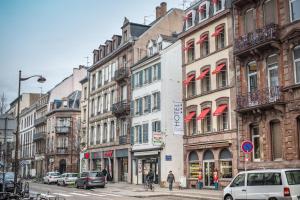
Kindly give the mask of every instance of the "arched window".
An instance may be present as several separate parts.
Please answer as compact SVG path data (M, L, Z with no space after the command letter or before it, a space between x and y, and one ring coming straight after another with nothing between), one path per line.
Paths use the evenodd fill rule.
M194 41L190 41L192 42L188 42L186 49L187 47L187 59L188 63L193 62L195 59L195 46Z
M271 144L272 155L272 159L275 160L282 159L282 145L281 126L279 121L275 121L270 123L270 130L272 145Z
M227 149L223 149L220 153L220 159L219 157L220 163L220 178L232 178L232 157L231 152Z
M216 49L217 50L223 49L225 46L225 29L224 25L220 25L222 26L217 26L214 33L211 35L215 37Z
M196 118L199 120L201 120L202 133L204 134L210 132L211 132L211 128L212 122L211 117L212 119L211 114L211 102L210 102L206 104L201 104L201 112L199 116Z
M197 153L198 152L193 151L191 153L190 151L189 158L189 174L190 178L197 178L199 174L200 165L199 164L199 159Z
M277 18L276 15L277 11L276 13L276 7L275 3L276 4L275 0L266 0L263 5L264 22L265 26L266 25L273 23L276 23L277 20L275 19Z
M227 67L226 62L220 62L222 63L217 63L216 66L215 70L211 73L216 75L217 83L217 88L222 88L226 86L227 86Z
M200 51L201 57L204 57L208 55L210 51L209 50L209 34L208 32L203 34L200 37L199 41L197 43L201 44L200 45Z
M204 93L205 93L211 90L211 86L210 79L211 81L210 68L208 67L206 67L201 69L201 73L199 77L199 78L201 81L201 92Z
M298 47L297 45L294 49L293 54L294 61L295 75L295 81L296 83L300 83L300 45Z
M211 150L206 150L203 156L203 160L214 160L214 156Z
M218 127L218 131L222 131L230 129L229 128L229 111L228 113L229 99L227 98L220 98L216 100L217 109L214 111L213 116L215 116L217 117Z
M187 95L188 99L190 97L192 97L196 95L196 82L195 73L193 72L194 73L190 73L187 77L186 81L184 82L187 86Z

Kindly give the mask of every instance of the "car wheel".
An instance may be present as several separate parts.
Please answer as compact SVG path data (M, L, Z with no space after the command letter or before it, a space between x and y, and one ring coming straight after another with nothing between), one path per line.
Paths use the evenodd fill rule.
M79 188L79 187L76 181L75 183L75 188Z
M226 195L224 199L225 200L233 200L232 196L230 195Z
M105 185L101 185L103 186L100 186L100 188L105 188Z
M272 198L269 198L269 200L276 200L278 199L274 197L270 197Z
M60 186L60 184L58 180L57 182L57 186Z

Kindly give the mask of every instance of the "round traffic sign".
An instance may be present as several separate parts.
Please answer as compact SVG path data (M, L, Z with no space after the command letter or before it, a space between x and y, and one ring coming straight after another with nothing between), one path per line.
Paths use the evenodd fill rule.
M251 141L247 140L243 142L241 146L242 149L244 153L249 153L253 151L253 143Z

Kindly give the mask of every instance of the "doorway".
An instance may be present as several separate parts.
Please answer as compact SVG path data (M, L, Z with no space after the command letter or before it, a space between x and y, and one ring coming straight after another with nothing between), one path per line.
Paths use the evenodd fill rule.
M59 166L59 170L60 174L62 174L66 172L66 161L67 160L63 159L61 161L60 159Z
M146 179L146 177L147 175L151 168L152 172L153 170L154 176L154 183L157 184L159 183L158 168L158 163L156 158L149 158L151 159L143 160L143 183L145 183Z
M204 186L207 187L214 187L213 177L213 173L215 169L214 155L213 154L211 150L206 150L203 157L203 163L204 171L203 169L204 179Z

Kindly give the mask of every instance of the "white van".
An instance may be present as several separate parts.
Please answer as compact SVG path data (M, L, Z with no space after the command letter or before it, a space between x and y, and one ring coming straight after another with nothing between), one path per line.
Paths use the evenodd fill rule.
M254 170L246 171L238 173L228 186L224 190L224 200L240 200L244 199L261 200L280 200L284 199L295 200L300 200L300 169L268 169L266 170Z

